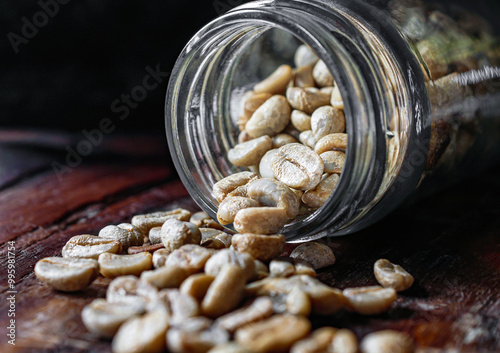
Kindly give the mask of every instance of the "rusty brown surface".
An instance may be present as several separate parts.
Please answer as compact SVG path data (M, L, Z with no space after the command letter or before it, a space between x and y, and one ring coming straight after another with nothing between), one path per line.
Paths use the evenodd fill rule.
M377 284L371 270L375 259L386 258L401 265L415 276L415 285L401 294L389 312L374 316L363 316L347 312L312 319L315 326L324 324L353 329L360 339L369 332L389 328L410 333L418 344L418 352L440 353L449 352L500 352L500 182L500 166L491 171L395 213L379 223L355 235L327 240L337 256L337 264L320 271L319 279L338 288ZM76 168L60 182L49 169L39 162L50 163L50 157L36 161L22 160L29 172L19 167L19 179L10 173L8 185L0 191L0 250L5 260L7 239L16 242L16 347L8 345L4 333L0 341L0 352L110 352L110 342L99 339L85 330L80 318L81 308L96 297L104 297L108 279L100 278L84 291L72 294L59 293L38 282L32 271L37 260L43 257L58 255L63 245L71 236L84 233L95 234L106 225L128 221L134 214L180 206L196 210L185 189L165 161L149 162L135 159L88 163ZM9 305L7 301L6 260L0 264L0 290L3 297L0 303L0 323L3 333L7 325Z

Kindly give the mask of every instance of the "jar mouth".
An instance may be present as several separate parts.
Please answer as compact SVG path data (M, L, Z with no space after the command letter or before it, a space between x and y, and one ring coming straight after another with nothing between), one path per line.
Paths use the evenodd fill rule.
M258 2L240 7L210 23L195 35L182 52L173 70L167 93L165 112L168 142L174 163L182 181L197 204L210 216L216 219L217 203L211 193L212 185L224 177L243 169L231 165L227 158L227 152L236 142L234 101L271 71L261 72L258 76L248 77L243 67L268 60L251 54L258 42L280 32L291 41L308 45L325 63L332 73L344 99L344 109L348 139L345 165L337 186L325 204L311 215L285 226L283 232L289 241L315 239L328 235L345 234L340 230L351 221L374 196L381 182L386 155L385 144L377 138L377 134L386 134L379 115L385 113L374 108L373 101L379 99L373 89L377 84L377 76L367 79L366 72L373 68L366 66L368 52L362 49L363 40L357 29L339 14L331 21L331 7L328 11L320 6L326 4L319 2L314 6L297 1L291 1L260 9ZM318 19L326 19L326 11L330 17L328 23L319 23ZM243 81L248 78L246 87Z

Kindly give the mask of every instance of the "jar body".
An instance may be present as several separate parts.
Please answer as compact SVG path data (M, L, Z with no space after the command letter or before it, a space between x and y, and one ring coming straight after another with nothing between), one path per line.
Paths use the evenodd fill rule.
M340 181L327 203L313 214L285 227L284 232L288 239L310 239L330 235L348 234L372 224L400 205L412 195L422 195L440 186L495 162L499 157L500 101L494 67L498 58L493 35L485 23L476 18L476 25L466 30L461 30L458 20L446 16L443 12L416 1L379 3L375 6L365 2L315 1L306 4L299 1L266 1L251 3L235 9L208 25L194 37L181 55L173 71L166 100L166 124L170 150L182 180L197 203L211 216L215 216L217 203L211 194L211 186L222 178L241 169L233 166L227 161L227 151L237 143L237 122L239 105L243 94L282 63L291 62L296 48L301 42L309 45L330 69L343 96L348 138L346 163ZM467 54L463 55L463 45L467 45Z

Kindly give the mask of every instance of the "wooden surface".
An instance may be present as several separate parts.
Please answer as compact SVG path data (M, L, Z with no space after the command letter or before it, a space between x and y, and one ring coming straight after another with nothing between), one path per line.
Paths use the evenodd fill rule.
M81 308L96 297L104 297L108 280L99 277L86 291L70 294L59 293L38 282L33 273L33 267L38 259L59 254L62 247L71 236L83 233L95 234L106 225L128 221L134 214L180 206L197 210L170 167L162 138L136 138L141 153L135 154L134 149L123 145L128 139L122 139L106 145L112 147L96 157L90 156L59 182L50 165L55 159L65 157L54 147L20 146L14 134L0 134L0 141L8 141L0 146L0 236L2 260L0 267L0 324L1 328L0 352L110 352L110 342L98 339L84 329L80 316ZM365 316L344 312L329 317L313 318L313 323L351 328L360 339L369 332L388 328L409 332L418 343L418 352L469 352L492 353L500 350L500 166L474 179L468 180L431 198L395 213L376 225L355 235L327 240L337 256L337 264L320 272L319 278L327 284L340 288L376 284L372 271L374 260L385 257L401 265L415 276L415 285L401 295L388 313L375 316ZM8 324L6 241L16 241L16 347L8 345L4 330Z

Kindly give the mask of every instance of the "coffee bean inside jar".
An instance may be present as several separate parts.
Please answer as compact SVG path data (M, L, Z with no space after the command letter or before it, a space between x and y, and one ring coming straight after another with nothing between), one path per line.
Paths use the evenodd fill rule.
M236 166L248 167L254 173L254 179L245 184L245 189L232 197L230 193L219 206L217 218L227 224L244 217L248 218L246 208L254 208L251 222L237 223L239 232L248 233L255 229L255 223L262 224L258 233L269 234L274 233L299 215L299 209L308 209L299 216L304 217L313 212L325 203L337 184L345 162L346 145L340 152L335 146L326 146L317 153L314 148L321 138L332 139L338 134L346 135L342 98L338 96L338 89L332 75L326 66L308 46L300 45L295 52L294 59L295 67L284 64L277 67L275 71L244 94L239 104L241 114L238 119L239 136L247 136L228 151L228 160ZM275 207L286 212L286 217L273 215L280 210L272 211L268 208L258 211L260 206ZM220 184L235 178L236 173L216 184L213 193L218 194ZM307 133L311 137L307 139L301 138ZM274 216L274 222L264 222ZM335 107L330 104L331 100L335 102ZM298 140L292 136L299 136Z

